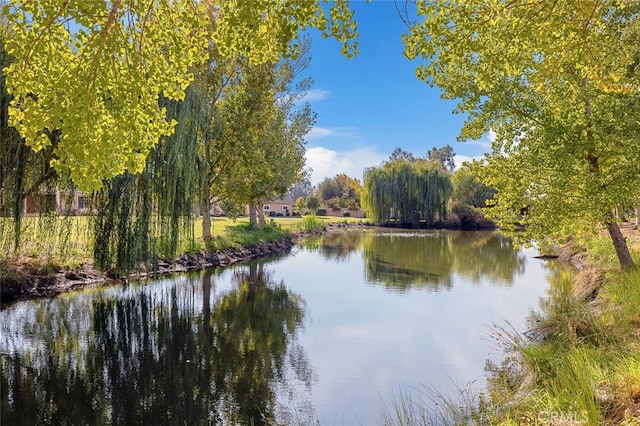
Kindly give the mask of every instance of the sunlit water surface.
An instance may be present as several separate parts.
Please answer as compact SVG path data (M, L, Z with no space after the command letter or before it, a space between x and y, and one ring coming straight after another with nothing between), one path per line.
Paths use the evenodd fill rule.
M549 286L549 265L535 258L534 250L514 250L509 240L493 232L352 230L304 240L288 256L230 268L69 294L54 299L20 302L0 311L2 383L2 424L278 424L367 425L379 423L381 406L391 407L403 395L435 391L447 394L462 388L482 391L485 385L485 365L488 359L498 363L505 354L494 336L496 326L525 332L531 311L537 309Z

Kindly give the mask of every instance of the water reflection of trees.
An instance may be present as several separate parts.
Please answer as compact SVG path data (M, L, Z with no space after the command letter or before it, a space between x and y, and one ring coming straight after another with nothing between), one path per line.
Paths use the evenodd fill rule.
M475 283L487 280L493 285L512 285L515 276L520 275L525 271L526 258L523 253L514 249L511 239L497 232L489 231L463 231L447 233L451 244L455 248L455 252L453 269L456 273L465 277Z
M515 275L524 272L525 258L523 254L514 249L509 239L495 232L402 232L393 231L367 234L364 240L365 274L367 280L398 290L404 291L412 287L420 287L435 290L451 288L454 274L462 276L476 283L487 281L493 285L511 285Z
M381 233L367 234L364 240L365 276L368 281L380 283L397 290L404 290L414 287L423 287L431 289L449 288L452 284L452 261L453 253L447 238L442 238L439 234L412 232L387 232Z
M34 344L25 350L1 356L2 424L274 424L278 412L283 412L277 401L277 396L286 392L292 380L311 386L312 371L304 352L295 339L303 322L304 302L281 284L276 284L260 265L237 269L234 275L235 289L220 296L210 305L213 275L210 270L203 275L201 295L195 292L185 297L174 287L160 291L142 291L119 298L103 296L94 297L90 306L75 306L70 299L55 299L63 304L61 309L47 309L46 304L34 315L33 322L22 339L29 339Z
M324 237L323 235L316 235L312 236L308 236L303 238L296 242L297 248L301 250L314 251L318 249L322 245L322 241Z
M344 231L342 232L331 232L325 235L319 247L319 252L324 258L340 261L346 260L350 255L360 249L362 242L364 233L361 231Z

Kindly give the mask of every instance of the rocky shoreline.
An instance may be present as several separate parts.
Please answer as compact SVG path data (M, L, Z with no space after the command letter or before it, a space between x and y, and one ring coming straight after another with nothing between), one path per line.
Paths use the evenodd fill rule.
M3 274L0 284L0 302L4 305L20 300L48 297L54 297L60 294L84 288L98 287L133 280L151 278L174 273L181 273L231 265L256 259L289 253L297 239L306 236L322 234L318 232L299 232L280 240L264 242L256 246L237 248L229 248L211 253L205 252L190 253L181 255L173 260L159 260L147 270L133 273L125 277L116 277L111 274L98 271L91 267L86 267L79 270L62 269L53 271L30 267L26 265L9 273Z

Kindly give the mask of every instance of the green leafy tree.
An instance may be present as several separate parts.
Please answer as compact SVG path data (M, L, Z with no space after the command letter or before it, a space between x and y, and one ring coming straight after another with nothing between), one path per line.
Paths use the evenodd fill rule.
M95 242L93 246L94 262L99 268L125 274L142 265L152 263L157 255L171 259L177 254L180 241L193 241L193 217L192 210L199 182L199 172L195 165L199 129L202 125L199 110L201 104L194 86L190 86L183 101L162 100L168 115L178 121L175 132L169 136L164 136L152 150L141 173L133 174L128 172L105 181L102 188L94 193L92 198L94 233Z
M282 198L293 182L300 179L303 172L304 164L305 143L303 138L311 129L315 120L315 115L307 104L303 109L289 117L284 109L279 108L268 129L264 130L262 141L265 145L262 151L263 157L261 161L264 167L256 169L251 175L249 194L250 200L261 211L262 204L272 198ZM258 214L258 219L264 224L264 218L263 214Z
M346 0L336 0L327 8L318 0L308 2L271 0L258 2L205 0L201 1L186 0L138 2L116 0L93 0L54 2L43 0L10 0L2 3L2 16L12 27L14 36L4 41L7 50L16 60L5 69L7 91L13 96L9 110L9 124L16 127L28 147L38 151L52 147L55 156L50 163L57 171L68 171L79 188L87 191L100 188L104 179L111 178L127 170L133 173L142 171L147 155L160 138L173 133L176 122L167 118L165 109L158 102L161 96L174 100L183 100L186 88L194 81L193 69L207 60L207 49L212 40L223 57L243 57L253 64L277 61L283 55L297 55L300 48L299 38L301 30L311 26L343 42L343 53L348 56L357 53L357 45L351 42L355 36L355 22ZM58 129L63 136L55 146L48 136Z
M2 13L8 17L16 36L6 40L6 49L17 59L5 70L8 90L13 96L9 112L9 120L33 150L39 151L53 145L47 134L55 130L62 131L62 137L55 147L51 165L59 171L69 171L72 178L82 190L99 189L102 179L114 177L127 169L135 173L143 170L147 154L160 138L172 133L176 123L165 118L166 110L158 105L161 94L170 99L181 100L192 79L190 68L205 59L208 36L204 6L187 0L178 0L170 4L166 2L138 3L114 1L109 4L101 1L66 2L14 1L5 6Z
M320 206L320 202L317 196L313 194L310 194L306 199L306 207L311 210L314 214Z
M451 173L455 170L455 166L454 157L456 155L452 147L448 144L443 147L439 148L434 147L427 152L427 160L435 161L442 165L444 169Z
M51 160L55 159L54 150L62 138L60 131L47 132L46 136L51 144L48 148L35 152L25 145L22 138L15 128L9 124L10 103L14 97L8 93L5 73L5 69L14 63L15 58L6 51L5 42L16 36L5 16L0 16L0 216L10 217L12 221L1 221L0 226L0 245L5 254L18 249L22 238L22 219L26 199L38 212L50 211L54 209L52 197L57 189L62 191L71 190L67 173L60 174L49 166ZM46 234L55 234L52 228Z
M289 85L308 64L308 43L304 44L301 56L294 60L286 59L277 64L248 65L241 70L240 84L230 89L219 104L223 115L223 131L219 133L218 143L232 148L224 153L228 163L233 161L234 167L220 167L218 174L220 178L215 193L239 205L249 205L250 221L255 225L258 220L265 220L260 210L263 202L276 197L282 197L296 181L300 180L304 172L304 137L309 131L315 121L315 116L308 103L300 107L296 105L310 85L310 80L304 80L296 85ZM216 162L221 159L218 153Z
M193 236L192 210L196 196L210 208L212 176L204 168L220 156L221 163L234 155L217 155L221 152L243 153L240 146L210 148L205 142L221 129L220 108L215 108L224 88L239 83L240 58L257 67L272 58L301 56L300 34L290 28L319 27L345 42L347 56L358 50L347 41L355 37L355 28L345 2L336 2L326 9L318 10L319 3L278 2L276 9L269 6L276 2L229 2L181 0L170 4L152 1L142 5L132 2L92 0L84 2L0 1L0 58L2 62L0 84L0 213L14 215L14 221L3 221L0 231L3 248L8 247L11 233L16 249L20 243L21 216L24 199L42 192L72 191L79 186L88 190L100 186L91 203L96 210L94 257L98 266L124 273L159 255L172 257L176 253L178 237ZM275 41L268 50L252 51L254 41ZM11 125L16 123L36 138L37 146ZM55 241L68 241L69 227L63 226L65 235ZM211 226L206 215L202 225L211 235ZM221 16L235 20L230 28ZM245 39L237 38L238 32L249 36ZM269 31L263 31L262 23L268 23ZM239 204L226 200L227 204L236 208ZM264 19L255 25L255 15ZM282 51L285 40L291 43Z
M511 227L519 218L526 231L516 236L522 241L562 241L569 235L577 236L607 228L622 267L634 265L613 213L616 205L632 205L639 195L640 157L637 140L640 105L637 101L640 74L638 46L640 3L627 1L541 2L477 2L436 0L419 2L417 10L423 21L414 24L404 38L407 57L427 60L417 71L418 77L442 90L444 98L461 100L455 110L469 115L460 134L460 139L477 139L491 128L497 136L482 174L483 182L498 189L491 212L503 227Z
M221 121L221 129L209 143L213 145L211 175L216 177L211 182L212 192L221 198L238 206L249 204L253 224L256 220L255 211L256 206L253 197L262 184L261 180L269 171L266 154L263 150L267 129L276 118L275 94L274 90L275 80L274 64L253 65L244 62L240 69L238 84L229 87L217 106Z
M305 206L305 199L302 197L298 197L295 201L295 206L298 212L302 212L302 211Z
M317 190L316 192L320 199L324 202L330 199L338 197L338 198L342 195L342 191L335 179L330 178L326 176L317 186Z
M232 172L236 170L233 166L234 159L242 156L242 147L237 138L228 137L233 131L225 124L234 122L233 114L242 108L242 94L246 89L246 80L243 81L243 69L248 67L247 62L238 57L224 58L220 54L214 43L209 49L209 64L200 71L193 85L196 92L200 93L200 112L203 116L203 127L198 135L199 139L196 164L199 172L200 182L198 198L203 219L202 224L203 239L208 242L212 237L212 225L210 214L215 197L218 203L223 202L226 215L233 216L241 213L243 208L229 198L221 198L222 192L221 187L227 172Z
M487 201L491 200L496 193L495 189L488 186L481 182L478 176L479 172L474 172L473 167L463 165L452 177L453 192L452 199L473 207L486 207ZM482 166L476 163L476 167L482 167Z
M317 185L317 194L321 202L332 208L338 208L352 206L359 206L362 188L360 181L345 174L341 173L331 178L327 177Z

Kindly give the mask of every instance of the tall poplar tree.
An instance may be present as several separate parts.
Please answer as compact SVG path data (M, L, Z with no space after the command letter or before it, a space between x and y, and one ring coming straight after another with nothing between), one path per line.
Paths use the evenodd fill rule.
M245 210L243 206L249 205L251 222L255 225L262 216L262 203L268 199L283 196L290 187L302 177L304 165L304 138L316 119L308 104L299 105L311 84L311 79L298 80L299 74L308 66L310 41L303 40L298 58L284 58L277 63L252 64L240 58L238 62L239 66L234 78L235 84L228 85L223 91L214 109L214 117L217 124L216 131L209 132L209 136L204 142L208 153L205 166L209 192L224 201L227 207Z
M569 234L578 237L584 232L608 231L622 267L633 266L633 261L612 211L619 205L634 205L640 194L640 151L638 142L640 106L640 38L640 3L624 0L561 2L547 0L535 2L517 1L472 2L459 0L418 1L419 22L414 23L404 38L406 56L425 60L417 69L417 77L442 90L444 99L459 99L456 111L469 114L459 139L476 139L491 129L497 136L487 160L488 166L480 170L486 183L497 189L491 214L506 228L519 219L526 231L517 237L526 241L564 241Z

